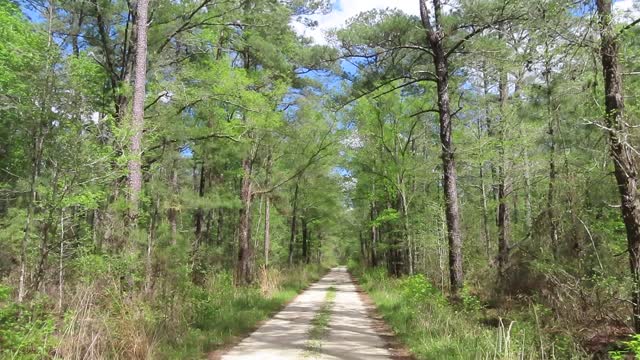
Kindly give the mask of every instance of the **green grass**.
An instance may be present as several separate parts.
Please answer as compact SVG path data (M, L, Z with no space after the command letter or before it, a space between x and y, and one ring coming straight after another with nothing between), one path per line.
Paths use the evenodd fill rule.
M304 268L279 272L275 282L277 287L268 296L258 287L233 288L229 277L218 282L213 287L196 291L191 302L191 315L188 320L188 328L183 331L179 331L182 335L159 344L155 359L201 359L207 353L230 343L239 337L247 334L254 330L257 324L269 318L311 283L319 279L326 270L320 266L309 266Z
M512 323L506 320L503 327L492 327L481 323L482 313L480 309L469 309L464 306L456 307L451 306L439 290L432 285L421 275L399 279L391 279L382 268L357 273L362 287L372 298L380 312L399 338L418 359L456 360L461 359L486 359L493 360L538 359L550 358L551 351L545 349L545 356L541 355L539 338L535 335L537 330L529 323L519 321ZM578 357L570 356L559 357L556 351L556 358L570 359ZM545 343L542 347L547 347L551 344Z
M328 327L334 302L336 294L336 289L333 287L329 287L327 291L323 305L311 322L312 327L309 332L309 339L307 345L307 350L310 355L315 355L321 352L322 342L328 331Z

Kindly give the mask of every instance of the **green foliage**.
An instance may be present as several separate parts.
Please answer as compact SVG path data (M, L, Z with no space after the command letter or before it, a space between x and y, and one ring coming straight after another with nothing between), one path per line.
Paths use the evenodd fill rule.
M418 274L405 278L401 284L402 290L402 295L405 300L411 303L417 303L425 302L442 305L446 304L446 300L440 291L428 281L426 277L422 274ZM379 280L384 281L384 278Z
M511 327L506 319L498 328L491 328L481 323L482 315L477 300L468 299L465 311L459 312L443 298L439 290L435 289L422 274L398 279L389 278L382 269L361 270L356 269L361 285L370 295L385 319L391 326L400 339L418 359L492 359L496 360L527 359L540 359L540 344L552 349L547 351L558 351L554 344L537 338L529 323L525 320L514 322ZM562 356L567 359L576 359L580 358L576 353L564 352Z
M161 359L200 359L202 354L220 347L228 343L238 336L245 334L252 330L257 323L269 317L295 296L312 282L318 280L325 272L324 268L315 265L304 268L298 268L294 271L278 272L284 276L278 277L277 290L266 296L259 287L237 288L233 286L231 273L223 272L211 276L207 287L203 288L194 287L186 291L185 297L180 299L180 303L173 306L179 307L186 304L191 310L184 314L188 316L186 323L174 324L158 324L160 328L167 326L185 328L173 336L163 339L154 358Z
M46 46L46 38L40 33L36 32L29 22L25 19L18 7L9 1L1 1L0 6L0 35L3 40L0 46L0 93L4 96L20 96L25 94L29 91L30 85L29 80L37 76L38 67L43 61L43 50Z
M476 313L482 310L485 306L477 295L473 294L469 287L464 287L461 292L460 295L464 309L467 311Z
M385 223L397 221L400 217L400 214L396 209L386 208L372 223L373 226L379 226Z
M640 334L634 334L630 340L622 342L622 344L625 348L625 350L620 350L610 351L609 354L612 360L620 360L627 359L631 355L636 356L640 355Z
M0 358L34 360L47 357L57 344L57 340L54 335L55 326L53 317L47 311L46 299L40 299L27 307L20 305L11 299L12 289L4 285L0 285Z

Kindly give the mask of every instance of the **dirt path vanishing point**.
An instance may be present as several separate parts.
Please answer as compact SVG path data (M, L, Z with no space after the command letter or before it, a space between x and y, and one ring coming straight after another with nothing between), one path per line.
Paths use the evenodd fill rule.
M291 303L248 337L222 356L222 360L282 360L305 359L336 360L391 360L391 353L386 347L386 343L376 332L373 321L369 318L366 305L361 300L349 275L344 267L333 269L324 277L300 295ZM311 346L309 336L313 327L318 326L313 320L325 302L330 288L335 289L335 294L328 323L324 332L325 336Z

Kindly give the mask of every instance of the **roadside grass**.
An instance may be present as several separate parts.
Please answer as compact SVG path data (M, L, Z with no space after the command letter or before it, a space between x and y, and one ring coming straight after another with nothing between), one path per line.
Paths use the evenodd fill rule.
M0 284L0 359L84 359L88 360L117 359L203 359L210 352L232 343L253 330L262 321L270 317L310 284L326 273L327 268L317 264L283 269L270 268L261 270L254 285L249 287L234 287L231 271L217 270L202 275L203 282L197 285L192 281L192 272L185 267L176 266L165 276L159 277L153 292L148 293L137 288L123 290L121 275L127 269L137 269L135 259L129 264L127 259L115 261L107 256L91 255L80 259L69 268L70 276L75 282L73 289L69 288L62 311L57 306L56 297L45 293L24 304L15 303L11 295L13 288ZM134 281L143 282L137 275L143 271L132 271Z
M438 289L431 284L422 274L398 279L390 278L384 269L363 270L351 269L359 280L361 286L371 297L379 311L401 341L419 359L460 360L464 359L477 360L581 359L580 355L557 348L546 339L538 336L539 331L530 323L524 320L513 321L500 319L492 325L482 323L483 315L480 301L463 293L463 303L459 306L452 306Z
M307 347L308 355L314 356L321 352L322 345L322 341L325 337L328 331L328 327L333 307L336 294L336 289L333 287L329 287L327 291L323 305L311 322L312 327L309 332L309 339L307 343Z
M261 274L260 285L269 284L267 288L259 286L240 288L235 288L232 284L231 274L221 274L216 276L207 287L203 288L196 292L191 300L193 304L185 323L187 328L180 332L183 336L175 337L164 337L164 341L160 343L153 357L157 359L201 359L204 354L229 344L239 337L245 335L254 330L257 324L270 317L311 283L319 279L327 269L320 266L308 266L284 271L272 270Z

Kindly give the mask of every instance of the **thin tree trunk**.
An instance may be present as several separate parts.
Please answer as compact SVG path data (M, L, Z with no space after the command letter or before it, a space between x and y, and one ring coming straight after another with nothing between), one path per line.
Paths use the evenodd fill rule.
M379 238L379 228L375 225L375 221L377 217L377 206L375 201L372 201L371 205L370 218L372 224L371 227L371 239L370 258L370 262L372 267L378 266L377 249L377 245ZM373 187L373 192L375 195L375 184Z
M309 263L309 259L308 257L309 251L308 246L309 248L309 239L308 234L309 236L307 221L305 217L302 217L302 254L303 260L305 263Z
M299 187L299 180L297 178L294 192L292 217L291 224L291 231L289 245L288 262L290 266L293 264L294 252L294 244L296 239L296 235L297 229L296 231L297 221L297 203Z
M531 187L531 174L530 176L531 171L530 169L531 167L529 159L528 150L524 148L524 161L525 169L524 176L525 180L526 202L526 217L525 222L526 220L527 233L531 232L533 224L532 202Z
M484 176L483 163L480 166L480 175L482 202L483 229L483 235L485 243L485 248L487 257L490 257L490 242L489 223L489 219L487 201L487 197Z
M137 9L136 25L137 29L135 71L132 118L131 123L130 156L128 164L129 174L129 216L130 226L137 227L139 208L139 200L143 182L141 165L142 145L142 141L144 125L144 107L146 79L147 59L147 44L148 0L138 0Z
M54 223L55 221L55 213L53 208L50 208L46 219L41 226L40 254L38 263L36 268L35 275L32 286L34 290L38 291L44 282L49 252L50 251L49 242L51 232L55 233ZM58 200L58 195L59 189L58 180L59 172L56 164L53 169L52 190L51 197L54 201Z
M271 217L270 216L271 200L269 194L266 194L265 205L265 216L264 239L264 250L265 266L269 266L270 243L271 239L270 228L270 221Z
M612 0L596 0L599 19L601 42L601 54L604 79L605 101L605 122L608 129L610 154L613 160L615 177L621 200L621 211L626 230L628 245L629 261L633 282L632 296L634 327L636 332L640 332L640 201L638 197L638 183L637 160L627 141L629 134L629 129L624 119L624 101L621 71L618 59L619 47L617 33L614 29L612 17Z
M199 206L196 210L195 219L195 226L194 233L195 237L194 248L194 252L197 250L201 242L204 223L204 210ZM203 162L203 164L201 164L198 185L198 195L201 200L204 196L205 192L206 180L206 169Z
M217 234L216 239L217 245L221 245L223 242L223 234L224 236L223 230L224 222L224 218L225 212L224 214L224 209L220 208L219 210L218 208L217 225Z
M206 219L205 224L205 228L203 237L206 242L206 244L211 245L213 244L214 240L213 241L212 229L214 218L214 213L211 209L207 211L205 218Z
M172 192L171 197L173 201L170 203L168 211L168 219L170 227L171 235L171 243L174 247L177 243L177 220L178 206L176 197L179 191L178 184L178 179L177 162L178 161L174 160L171 170L170 183L170 187Z
M252 160L246 157L242 162L243 171L244 173L241 188L241 195L242 207L240 211L239 232L238 230L239 245L238 262L237 260L235 279L236 285L245 285L252 282L252 268L253 250L251 242L251 217L252 185L251 177L252 169Z
M46 114L49 110L47 101L50 90L50 80L51 71L49 61L49 57L47 57L47 64L46 68L47 74L45 81L45 86L41 87L42 91L41 96L42 104L40 108L41 117L32 132L33 137L32 150L32 166L29 187L29 198L27 202L27 212L21 245L20 256L20 270L18 296L18 302L22 303L26 297L27 291L27 286L26 282L27 274L27 249L31 232L31 228L34 214L36 210L36 202L38 199L37 183L39 179L43 159L44 147L45 133L44 129L47 124ZM48 28L48 41L47 48L51 47L53 40L52 28L54 10L51 2L47 8Z
M145 280L145 292L150 293L152 288L153 282L153 261L152 263L153 247L156 237L158 222L158 217L160 205L160 199L161 198L157 197L153 207L153 212L151 216L151 220L149 226L149 230L147 240L147 246L145 260L145 271L146 275Z
M27 247L31 232L31 224L34 210L34 206L37 199L36 183L38 179L41 157L39 149L41 142L37 137L34 141L34 158L30 183L30 190L25 224L21 243L20 260L20 271L18 295L18 302L22 303L26 295L26 281Z
M72 23L74 24L74 28L72 36L72 48L74 56L79 57L80 54L79 43L78 39L81 31L84 17L84 1L81 1L80 4L79 14L77 16L77 20L75 14L72 19Z
M545 64L545 79L547 103L548 125L547 133L549 137L550 148L549 149L549 180L547 194L547 215L549 223L549 240L554 258L558 257L559 248L558 229L558 221L555 212L555 187L557 175L555 154L556 156L555 122L555 115L553 107L553 100L550 77L551 66L548 62L549 55L547 54L547 61ZM549 52L545 50L546 54ZM545 49L549 47L547 45Z
M60 220L60 245L58 277L59 277L58 282L59 282L58 287L58 308L60 312L62 312L63 298L64 274L64 243L65 239L64 234L64 216L65 210L64 207L61 211Z
M259 232L261 227L262 221L263 211L264 195L260 195L260 200L258 203L258 218L256 222L255 233L257 235ZM256 236L254 238L254 249L258 249L258 237Z
M271 218L270 214L271 200L271 194L266 192L265 197L265 214L264 237L264 252L265 266L268 267L269 265L269 258L271 242ZM266 164L265 189L269 186L271 176L272 162L272 157L271 152L268 153Z
M414 275L413 250L413 246L411 234L410 229L409 216L409 212L405 187L404 181L405 180L401 179L400 184L401 191L400 192L402 205L402 209L404 221L403 223L405 235L407 241L408 253L408 257L409 275Z
M499 137L500 135L498 152L500 163L498 169L499 182L498 187L498 259L497 257L498 273L501 278L505 278L509 255L510 227L510 215L507 197L509 193L509 181L507 173L506 147L507 116L506 111L506 107L508 95L508 88L507 73L502 72L499 82L500 120Z
M360 253L361 259L363 264L366 266L368 265L368 261L366 253L366 249L364 237L361 230L360 232L359 230L358 237L359 235Z

